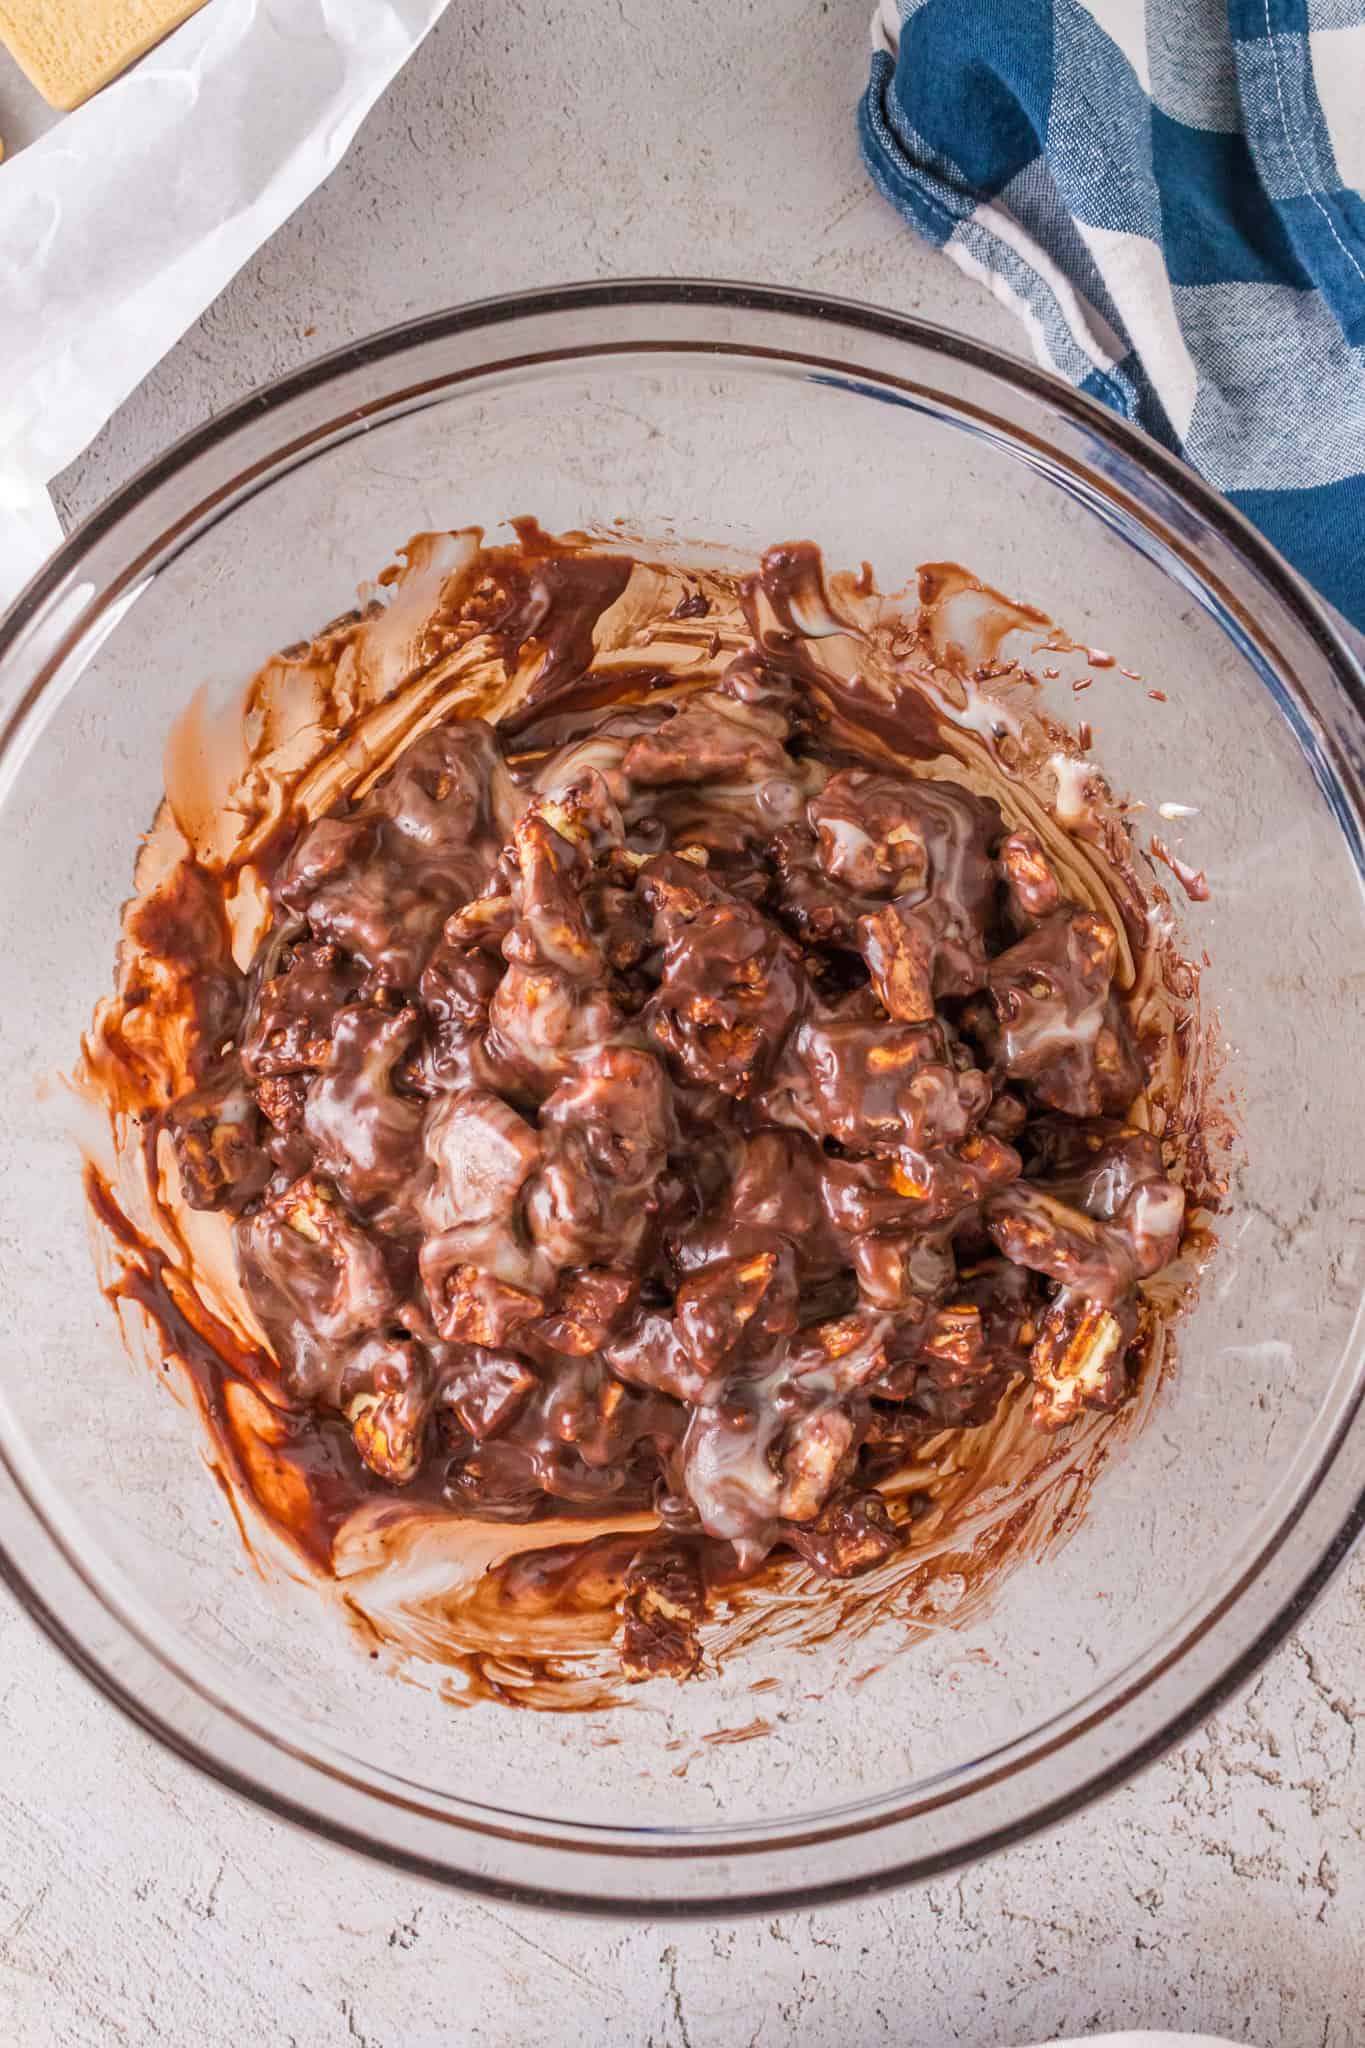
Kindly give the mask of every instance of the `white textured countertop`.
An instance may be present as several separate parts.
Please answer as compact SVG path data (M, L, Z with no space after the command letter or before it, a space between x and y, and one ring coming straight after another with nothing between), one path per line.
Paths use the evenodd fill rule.
M1365 1719L1365 1558L1359 1557L1244 1697L1182 1749L1096 1811L948 1882L833 1911L658 1931L540 1917L442 1894L304 1838L235 1801L123 1723L11 1604L0 1605L0 1704L7 1762L0 1798L0 2040L6 2044L351 2043L400 2048L439 2043L657 2044L657 2048L871 2048L871 2043L1011 2045L1062 2033L1141 2026L1201 2029L1267 2048L1348 2048L1365 2041L1365 1772L1355 1750ZM60 483L63 516L79 517L169 441L263 379L378 326L480 294L592 275L686 272L782 281L882 301L1017 347L1009 317L911 237L870 189L857 159L852 110L865 73L865 0L453 0L448 16L372 115L340 169L237 279ZM14 147L31 130L32 104L7 65L0 70L0 130Z

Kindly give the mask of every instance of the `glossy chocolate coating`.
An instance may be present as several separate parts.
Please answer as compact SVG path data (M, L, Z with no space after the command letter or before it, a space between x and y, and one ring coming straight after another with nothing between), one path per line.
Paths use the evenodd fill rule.
M1067 897L1040 844L985 798L830 727L804 687L801 644L813 566L800 544L770 552L746 596L771 621L710 686L671 703L572 705L596 617L623 589L630 564L536 547L516 577L501 556L468 600L484 633L544 648L539 679L510 728L470 717L434 724L365 795L281 832L268 865L271 924L244 974L201 946L202 1006L216 1050L165 1116L189 1204L231 1213L242 1282L278 1360L285 1396L349 1432L369 1485L411 1487L467 1516L524 1521L550 1512L656 1509L662 1533L632 1565L624 1597L627 1668L689 1672L717 1546L746 1571L784 1544L830 1575L869 1569L899 1540L875 1483L919 1436L988 1419L1011 1382L1032 1375L1040 1426L1123 1398L1138 1286L1176 1252L1185 1210L1154 1139L1124 1122L1144 1079L1118 983L1119 937L1103 916Z

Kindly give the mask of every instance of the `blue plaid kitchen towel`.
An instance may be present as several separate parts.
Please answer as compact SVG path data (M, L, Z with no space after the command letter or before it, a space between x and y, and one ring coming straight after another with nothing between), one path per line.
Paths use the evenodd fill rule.
M1365 0L898 0L883 0L874 19L872 73L859 118L864 155L878 187L915 228L1020 316L1040 362L1148 430L1222 490L1357 627L1365 628L1365 199Z

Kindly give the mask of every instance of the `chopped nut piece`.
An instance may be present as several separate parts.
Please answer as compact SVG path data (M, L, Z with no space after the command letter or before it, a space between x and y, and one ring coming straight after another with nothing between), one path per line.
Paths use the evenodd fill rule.
M638 1279L624 1269L592 1268L575 1273L563 1290L555 1312L536 1328L540 1340L552 1349L575 1357L599 1351L632 1303L638 1291Z
M1117 939L1112 926L1092 911L1070 907L1054 912L988 965L987 979L999 1023L998 1059L1005 1075L1027 1084L1038 1101L1073 1116L1095 1116L1103 1110L1116 1083L1133 1070L1110 997L1117 958ZM1102 1067L1097 1066L1097 1044L1107 1030ZM1127 1095L1136 1092L1140 1076L1133 1075Z
M255 1080L310 1073L327 1064L334 1022L337 1012L353 995L357 977L336 945L302 945L289 949L283 970L264 983L256 998L242 1046L242 1063L247 1074Z
M867 1232L923 1231L949 1222L977 1206L992 1189L1004 1186L1021 1172L1020 1156L1008 1144L979 1132L955 1151L921 1153L904 1146L896 1157L827 1161L823 1175L826 1210L836 1232L850 1239Z
M852 1419L839 1407L824 1407L799 1421L791 1430L781 1463L781 1484L775 1507L780 1520L800 1523L815 1519L840 1476L855 1436Z
M518 824L516 842L520 871L521 921L507 934L503 946L505 957L530 965L550 966L577 980L600 975L603 961L584 914L581 895L582 866L576 848L556 831L542 813L528 813Z
M820 863L832 880L855 893L868 894L915 891L922 893L929 879L929 850L915 810L915 784L893 776L852 769L835 774L809 806L810 821L818 836Z
M241 1221L239 1242L244 1282L258 1316L276 1346L291 1390L307 1397L336 1379L336 1348L380 1329L398 1305L395 1290L379 1249L371 1237L347 1215L327 1185L307 1175Z
M1179 1242L1184 1213L1184 1192L1163 1178L1132 1189L1113 1221L1098 1220L1023 1180L990 1196L984 1213L989 1232L1007 1257L1109 1306L1130 1293L1136 1281L1152 1275L1173 1256Z
M796 1285L790 1253L780 1248L714 1261L690 1277L679 1287L674 1308L679 1334L699 1366L708 1374L751 1330L767 1338L796 1327Z
M413 1177L423 1120L422 1104L395 1091L395 1069L413 1046L418 1028L418 1012L410 1005L395 1012L378 1005L352 1005L337 1012L329 1061L308 1092L302 1123L315 1147L317 1162L353 1207L362 1212L402 1208Z
M935 1016L933 981L934 945L932 935L915 913L898 901L879 912L861 918L858 925L859 943L880 1002L893 1019L911 1023L928 1021Z
M645 787L716 780L759 782L770 778L793 778L796 768L780 742L765 726L761 715L731 697L708 691L693 697L654 732L636 739L623 760L623 771L632 782Z
M996 857L1020 923L1035 924L1060 908L1062 898L1060 886L1035 833L1029 827L1020 827L1009 833Z
M526 1213L531 1235L554 1267L630 1261L636 1257L648 1233L657 1202L657 1183L665 1166L674 1129L668 1085L661 1064L650 1052L606 1045L579 1058L572 1072L552 1092L540 1111L540 1134L546 1161L526 1193Z
M868 1231L851 1239L848 1250L862 1298L876 1308L889 1311L905 1310L918 1299L932 1298L954 1279L957 1268L952 1249L937 1233L896 1237Z
M1127 1339L1119 1318L1099 1303L1063 1289L1050 1308L1032 1350L1030 1362L1035 1383L1032 1412L1037 1425L1054 1430L1071 1421L1082 1408L1112 1408L1118 1404L1126 1388L1124 1355Z
M414 1428L401 1395L358 1394L345 1409L357 1451L366 1464L380 1476L397 1485L408 1483L416 1475L421 1459L420 1433Z
M489 1347L499 1347L521 1327L542 1315L544 1305L539 1296L504 1282L472 1265L461 1265L446 1278L440 1302L432 1304L438 1330L445 1340Z
M947 1305L935 1310L922 1342L922 1352L949 1370L939 1375L945 1384L950 1384L972 1374L983 1348L982 1312L972 1304Z
M168 1111L166 1120L187 1203L194 1209L238 1211L262 1192L270 1176L270 1159L260 1149L255 1105L238 1061L230 1056L201 1087L179 1098Z
M612 1370L628 1383L659 1391L680 1402L694 1405L705 1396L709 1374L686 1349L671 1317L653 1310L640 1315L622 1334L609 1340L604 1354Z
M843 1497L826 1505L812 1521L784 1526L783 1536L805 1561L825 1577L851 1578L885 1563L899 1548L901 1539L882 1497L873 1491Z
M447 943L455 948L473 947L483 944L493 946L499 950L516 921L516 905L510 893L494 892L477 898L451 915L444 926L444 936Z
M627 1680L640 1681L663 1674L681 1679L693 1675L700 1665L702 1652L698 1632L705 1615L705 1592L695 1552L679 1543L659 1539L639 1551L627 1572L623 1597L622 1670Z
M287 1134L301 1130L307 1091L306 1082L298 1075L281 1075L266 1078L256 1083L254 1090L255 1098L262 1112L276 1129Z
M796 952L750 904L712 889L710 900L692 901L668 879L652 887L656 932L664 944L663 976L648 1012L652 1033L692 1079L739 1098L750 1094L774 1061L804 999L806 985Z

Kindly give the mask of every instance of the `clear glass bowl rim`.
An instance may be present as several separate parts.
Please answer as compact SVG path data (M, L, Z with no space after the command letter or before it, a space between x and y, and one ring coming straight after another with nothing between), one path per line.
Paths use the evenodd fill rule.
M1365 1449L1365 1380L1357 1369L1345 1400L1311 1431L1312 1469L1276 1528L1181 1640L1157 1645L1075 1707L905 1803L899 1795L749 1830L747 1840L709 1829L597 1829L502 1816L497 1824L412 1802L415 1788L361 1778L283 1744L179 1669L147 1631L113 1605L49 1519L0 1423L0 1577L72 1663L135 1723L221 1784L308 1831L425 1878L506 1900L579 1912L671 1918L794 1909L931 1878L1051 1826L1117 1787L1181 1739L1253 1675L1329 1582L1365 1525L1365 1485L1350 1479L1351 1449ZM569 315L600 318L601 340L513 359L538 365L656 347L793 360L850 375L856 364L765 343L765 323L786 319L881 339L982 372L1060 414L1124 465L1142 473L1254 574L1292 629L1312 643L1346 702L1350 736L1325 739L1336 777L1363 812L1357 763L1365 759L1365 675L1329 615L1262 535L1207 484L1145 433L1038 367L930 322L849 300L776 286L698 279L622 279L502 295L404 322L329 353L258 389L172 444L77 526L0 620L0 784L40 698L96 616L112 626L143 572L195 518L250 477L258 489L286 462L327 444L353 414L289 440L226 481L212 473L234 436L346 377L451 338ZM82 586L81 565L202 471L190 512L123 557L118 575ZM667 308L725 316L715 338L646 343L622 329L622 314ZM965 1824L958 1840L923 1854L909 1840L917 1812L960 1800ZM993 1787L1012 1778L1017 1792L1071 1748L1078 1767L1070 1779L1019 1799L1003 1818L984 1812ZM876 1845L866 1864L823 1880L808 1873L819 1842ZM10 659L32 658L35 633L44 640L35 677L8 707L3 683ZM1251 1630L1238 1617L1264 1575L1277 1580L1273 1612ZM683 1897L639 1878L657 1864L694 1866ZM365 409L381 414L418 387L389 388ZM469 381L509 360L497 352L453 381ZM396 1840L404 1811L428 1823ZM193 1734L163 1700L191 1710ZM1170 1684L1197 1661L1194 1683Z

